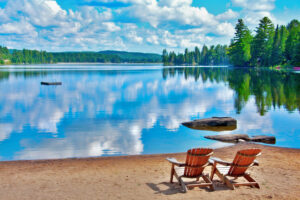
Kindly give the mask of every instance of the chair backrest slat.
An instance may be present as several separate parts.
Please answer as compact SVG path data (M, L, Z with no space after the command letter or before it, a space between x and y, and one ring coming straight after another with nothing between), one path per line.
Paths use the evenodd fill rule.
M250 166L254 164L253 163L257 156L260 155L261 150L259 149L244 149L246 150L242 150L238 151L228 172L228 175L235 176L243 175Z
M185 177L196 177L201 175L203 171L205 166L208 162L209 157L211 156L213 151L212 149L204 148L194 148L196 149L192 149L188 150L187 154L186 159L184 174Z

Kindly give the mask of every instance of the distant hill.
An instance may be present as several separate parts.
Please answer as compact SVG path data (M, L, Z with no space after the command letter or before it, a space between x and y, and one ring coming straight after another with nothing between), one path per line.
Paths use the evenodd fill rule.
M102 51L98 52L49 52L53 57L53 62L57 63L58 62L89 62L110 63L157 63L162 62L162 58L161 55L157 54L149 53L129 52L121 51Z
M146 53L134 52L118 51L108 50L106 51L102 51L98 52L98 53L106 55L112 55L117 56L122 60L120 61L131 62L161 62L162 58L161 55L152 53Z

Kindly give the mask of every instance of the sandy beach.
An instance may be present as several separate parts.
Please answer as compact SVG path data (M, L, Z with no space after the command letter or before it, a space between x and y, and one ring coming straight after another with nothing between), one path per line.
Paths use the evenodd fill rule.
M254 167L249 170L253 178L259 182L261 189L246 187L240 187L233 191L224 186L219 182L216 176L214 180L216 191L211 192L207 189L196 188L185 193L181 193L177 182L171 184L168 182L170 177L170 164L164 159L167 157L175 157L179 160L183 161L186 153L134 156L108 157L76 159L25 161L0 162L0 199L6 200L15 199L124 199L231 199L300 199L300 149L292 149L272 147L254 144L241 144L233 146L224 148L216 149L214 155L228 161L232 160L237 150L254 147L262 149L262 155L257 159L260 163L260 167ZM211 168L207 166L206 173L210 172Z

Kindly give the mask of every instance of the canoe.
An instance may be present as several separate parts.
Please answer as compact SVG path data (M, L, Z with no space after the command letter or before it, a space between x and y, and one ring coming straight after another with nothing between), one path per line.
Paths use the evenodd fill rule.
M41 85L62 85L62 82L41 82Z

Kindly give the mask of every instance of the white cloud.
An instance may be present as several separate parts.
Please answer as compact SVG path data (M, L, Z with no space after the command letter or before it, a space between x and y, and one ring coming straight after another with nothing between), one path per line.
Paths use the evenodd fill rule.
M136 31L131 31L127 33L126 32L126 37L130 40L136 43L142 44L141 43L143 42L143 38L139 36L138 36Z
M89 128L88 130L81 124L85 122L74 124L72 130L66 130L65 138L61 139L56 139L52 138L43 140L40 144L35 145L29 142L24 144L25 149L17 153L14 157L14 159L22 160L26 159L48 159L59 158L82 157L90 157L114 154L120 154L137 155L142 153L143 149L143 145L141 141L141 135L140 124L136 124L134 125L124 121L124 128L115 126L108 121L105 122L101 121L101 126L100 130L97 122L88 124Z
M254 0L256 1L250 0L232 0L233 5L236 6L246 8L244 9L259 11L264 11L268 10L269 11L274 9L275 7L274 2L275 4L275 0Z
M218 23L214 16L207 11L205 7L193 7L188 4L184 4L181 6L168 7L166 6L161 6L156 3L150 4L140 4L134 5L125 9L124 8L125 13L134 17L142 21L147 22L155 28L159 25L163 23L170 22L175 22L180 24L178 25L194 25L192 26L207 25L213 26Z
M159 39L157 35L153 35L149 36L146 40L147 42L157 45L159 44Z
M0 33L11 34L31 34L31 35L35 33L35 28L28 22L23 19L20 21L15 21L13 22L0 25Z
M202 7L194 7L191 0L101 0L97 2L104 3L120 2L127 6L114 8L92 6L91 2L97 1L85 0L85 5L79 5L74 9L64 9L54 0L8 0L6 6L0 10L0 20L2 23L0 33L3 33L0 37L4 45L14 48L31 48L42 49L50 51L65 51L113 49L120 50L143 51L149 50L153 52L160 52L164 48L168 48L168 50L182 51L183 48L192 48L197 45L201 47L204 43L208 45L216 44L218 42L222 44L228 44L234 32L234 24L238 17L243 17L248 24L253 25L257 25L259 19L265 16L269 16L272 20L276 20L271 12L274 7L274 0L268 0L250 1L246 0L232 0L232 5L236 7L241 7L242 11L238 12L230 8L223 13L215 15L209 12L208 8Z
M5 10L8 16L13 17L18 19L21 16L28 18L29 22L35 25L41 26L44 27L54 25L62 25L65 20L67 13L66 11L62 10L60 6L58 5L56 1L48 0L9 0L6 5Z
M8 138L13 130L13 128L11 124L6 124L0 123L0 142L3 141Z
M0 10L0 14L4 12L5 16L0 19L6 22L1 25L0 33L10 34L9 36L5 35L0 35L0 39L4 40L6 46L20 49L25 48L45 49L49 51L68 50L99 50L98 47L109 49L124 49L123 39L115 33L120 31L121 27L112 22L112 14L110 9L105 9L100 11L94 7L88 6L79 7L76 11L69 10L69 11L64 10L53 0L17 0L15 1L9 0L5 8ZM10 35L12 34L18 34L18 36ZM8 40L4 38L9 38Z
M272 15L271 11L275 8L275 0L259 0L255 1L249 0L232 0L233 7L234 6L235 6L243 8L241 12L241 14L246 23L250 24L250 28L252 28L259 23L259 20L266 16L270 18L274 23L278 20Z
M243 109L241 115L237 116L237 122L238 120L237 129L235 132L239 133L241 132L245 133L249 132L251 136L255 130L259 130L260 135L261 134L274 134L275 130L273 128L273 122L269 113L267 113L263 116L259 117L259 113L255 112L256 111L255 98L251 97Z
M220 35L226 35L231 37L234 36L235 30L232 24L227 22L223 23L222 23L218 25L216 29L216 33L218 33Z
M236 19L239 15L238 13L233 11L232 9L228 9L227 11L216 16L216 19L219 20L223 21L232 19Z
M110 22L103 22L103 24L106 30L110 32L113 32L121 30L122 29L118 26L114 24L116 23Z
M173 7L188 6L192 4L192 0L160 0L159 3L160 6Z
M267 17L270 18L273 22L273 23L275 22L276 24L277 19L268 11L247 11L249 12L245 12L244 16L245 22L251 25L256 25L256 27L259 23L259 19L260 21L263 17Z

